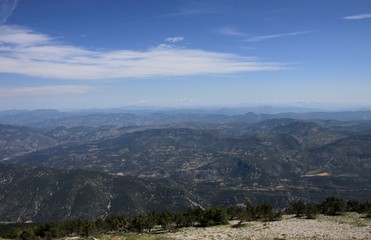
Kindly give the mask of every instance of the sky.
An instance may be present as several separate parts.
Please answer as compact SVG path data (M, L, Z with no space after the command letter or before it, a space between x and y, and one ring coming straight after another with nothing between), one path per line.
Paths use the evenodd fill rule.
M371 0L141 0L0 0L0 110L19 109L77 109L100 108L151 107L191 108L198 107L289 106L335 108L371 108Z

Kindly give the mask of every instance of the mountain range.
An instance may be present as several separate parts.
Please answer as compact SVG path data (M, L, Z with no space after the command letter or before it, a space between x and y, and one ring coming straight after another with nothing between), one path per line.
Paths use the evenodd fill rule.
M278 208L285 206L291 200L319 201L330 195L367 200L371 200L371 147L371 112L333 112L262 114L248 113L240 115L230 115L194 112L124 113L64 113L48 110L40 110L36 112L12 112L0 113L0 210L0 221L11 222L58 220L81 218L91 219L118 214L134 214L165 209L181 211L191 206L205 207L219 205L230 206L247 202L258 203L267 202Z

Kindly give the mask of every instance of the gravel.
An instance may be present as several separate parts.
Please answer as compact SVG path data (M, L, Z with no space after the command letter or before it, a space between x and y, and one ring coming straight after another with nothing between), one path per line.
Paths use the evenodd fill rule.
M203 240L232 239L261 240L306 239L341 240L358 239L371 240L371 220L364 218L360 215L355 213L348 213L342 216L331 217L319 215L315 220L293 218L293 216L284 216L283 220L274 222L249 222L245 223L240 227L232 227L233 224L237 224L237 222L232 222L228 225L205 228L190 228L180 229L178 232L166 234L171 239Z

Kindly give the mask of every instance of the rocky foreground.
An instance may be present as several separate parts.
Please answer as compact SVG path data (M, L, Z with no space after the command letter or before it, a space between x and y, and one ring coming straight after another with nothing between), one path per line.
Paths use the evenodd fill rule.
M101 239L106 240L110 239L119 240L179 240L224 240L228 239L239 240L314 240L347 240L356 239L371 240L371 218L365 218L361 215L356 213L348 213L344 215L333 217L320 215L315 219L300 219L290 215L285 215L281 221L269 222L248 222L240 224L236 221L232 221L227 225L204 228L184 228L177 231L163 234L127 234L121 235L96 237L95 239Z
M242 239L295 239L337 239L341 240L356 239L371 239L371 220L354 213L349 213L343 216L332 217L319 215L318 218L314 220L293 218L293 216L284 216L282 221L270 222L250 222L243 224L240 226L235 222L233 222L229 225L206 228L189 228L183 229L175 233L166 235L173 239L185 239L189 240L194 239Z
M159 234L140 234L128 233L120 235L94 237L94 239L111 240L175 240L179 239L196 240L279 240L348 240L356 239L371 240L371 219L356 213L347 213L343 215L334 217L320 215L315 219L300 219L290 215L285 215L281 221L269 222L248 222L240 224L236 221L232 221L227 225L204 228L184 228L174 232ZM78 240L78 236L73 238L65 238L64 240Z
M286 215L281 221L269 222L248 222L240 224L234 220L228 225L211 227L207 228L185 228L174 232L162 234L134 234L118 236L107 236L101 238L103 239L113 239L117 240L122 239L132 240L136 239L145 240L174 240L178 239L183 240L224 240L228 239L239 240L291 240L307 240L311 239L330 240L345 240L356 239L371 240L371 219L364 218L363 216L356 213L348 213L344 215L334 217L319 215L315 220L301 219Z

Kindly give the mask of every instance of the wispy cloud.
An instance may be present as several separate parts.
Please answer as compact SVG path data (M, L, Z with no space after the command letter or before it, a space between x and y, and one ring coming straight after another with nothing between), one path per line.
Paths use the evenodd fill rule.
M43 86L33 87L11 88L0 88L0 98L19 97L46 96L52 95L71 94L83 94L88 92L91 88L87 86L75 85L60 85L58 86Z
M0 0L0 25L5 23L11 15L16 7L18 2L18 0Z
M253 50L256 48L244 46L242 47L240 48L242 49L249 50Z
M343 19L350 20L359 20L364 19L371 18L371 13L365 13L367 14L362 14L347 16L343 17Z
M178 36L174 36L176 37L169 37L165 39L166 42L173 43L179 42L184 40L184 37Z
M246 36L246 34L242 32L235 28L229 26L225 26L221 28L220 28L218 32L221 34L229 36Z
M201 14L209 13L214 12L217 10L222 9L221 7L207 7L205 8L200 8L181 10L182 11L166 14L164 14L157 17L162 18L173 17L182 16L187 16Z
M204 74L223 74L254 71L264 71L284 69L283 64L272 62L265 62L234 54L214 52L197 49L177 48L167 44L141 51L126 50L106 51L99 51L89 50L74 46L66 45L54 42L52 37L28 29L11 26L0 26L0 72L20 74L48 78L71 79L101 79L124 78L143 78L159 76L184 76Z
M12 26L2 25L4 26L0 26L0 46L8 44L13 45L25 46L42 45L52 41L53 40L49 37L45 35L37 33L29 29L20 27L18 26Z
M298 32L283 33L277 34L268 35L256 36L252 37L245 40L245 41L250 42L254 42L263 41L271 39L287 37L294 36L296 36L311 33L314 31L300 31Z

